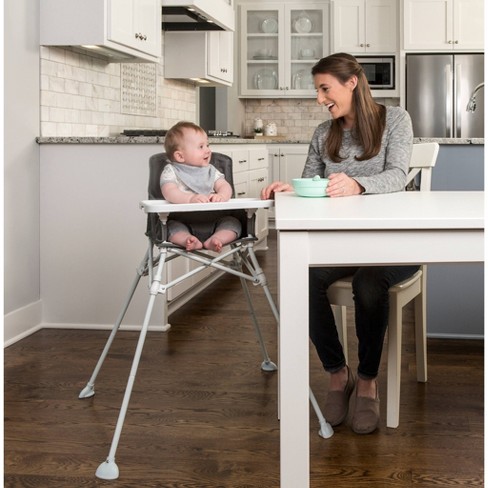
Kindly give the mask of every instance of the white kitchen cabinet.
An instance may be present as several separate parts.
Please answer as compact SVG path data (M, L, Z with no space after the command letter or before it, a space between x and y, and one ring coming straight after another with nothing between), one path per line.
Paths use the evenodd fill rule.
M161 8L159 0L41 0L40 5L40 44L50 46L70 46L97 54L105 57L110 61L147 61L158 62L161 55Z
M449 51L484 50L484 0L404 0L404 21L403 50L432 50Z
M240 76L239 95L243 97L264 98L315 97L315 91L310 70L317 61L330 53L329 42L329 0L323 2L282 4L270 3L242 4L239 9L240 17Z
M308 144L288 144L284 145L268 145L268 151L270 163L272 170L272 181L282 181L291 184L293 178L300 178L307 158L309 146Z
M346 52L355 54L374 53L380 54L385 53L393 54L397 51L398 15L398 0L337 0L332 3L333 52Z
M234 33L225 31L203 31L185 32L171 31L165 33L164 39L165 61L164 78L189 79L203 83L207 86L211 85L224 86L231 86L233 82L233 45Z

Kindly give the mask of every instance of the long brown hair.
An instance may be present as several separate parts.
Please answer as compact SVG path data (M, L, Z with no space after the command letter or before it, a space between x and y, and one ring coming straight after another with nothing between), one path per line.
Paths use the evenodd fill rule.
M386 123L386 107L376 103L372 96L366 76L362 67L353 56L346 53L336 53L321 59L312 67L312 75L321 74L329 74L337 79L341 84L345 84L354 74L358 81L353 93L353 105L355 112L354 125L352 129L354 135L363 149L363 154L355 158L360 161L370 159L380 152L382 136ZM332 160L337 163L344 159L340 154L343 135L343 117L333 120L325 143L324 150Z

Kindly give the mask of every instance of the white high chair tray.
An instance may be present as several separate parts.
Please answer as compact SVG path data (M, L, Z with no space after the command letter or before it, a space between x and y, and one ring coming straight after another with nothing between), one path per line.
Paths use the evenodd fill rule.
M231 199L226 202L191 203L185 204L173 204L169 203L165 200L144 200L140 202L140 208L144 210L145 213L160 213L183 212L199 211L220 210L254 209L266 208L270 208L274 206L274 200L264 200L253 198L240 198L236 199Z

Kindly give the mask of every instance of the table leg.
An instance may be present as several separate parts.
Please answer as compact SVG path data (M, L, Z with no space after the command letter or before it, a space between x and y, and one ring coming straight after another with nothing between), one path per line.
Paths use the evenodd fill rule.
M309 258L307 232L279 232L279 271L280 309L280 406L281 410L280 431L280 488L308 488L310 475L309 435L309 357L308 320L308 280Z

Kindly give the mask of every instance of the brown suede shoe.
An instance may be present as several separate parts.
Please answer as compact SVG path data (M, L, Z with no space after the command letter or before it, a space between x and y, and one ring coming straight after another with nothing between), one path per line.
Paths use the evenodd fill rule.
M349 406L349 400L355 385L355 378L349 367L346 366L348 371L348 379L344 391L330 391L328 392L324 410L325 410L325 417L328 423L332 426L336 426L342 423L346 419Z
M358 434L367 434L371 433L377 429L379 425L380 413L380 402L378 394L378 387L376 383L376 399L356 396L353 416L351 426L353 431Z

